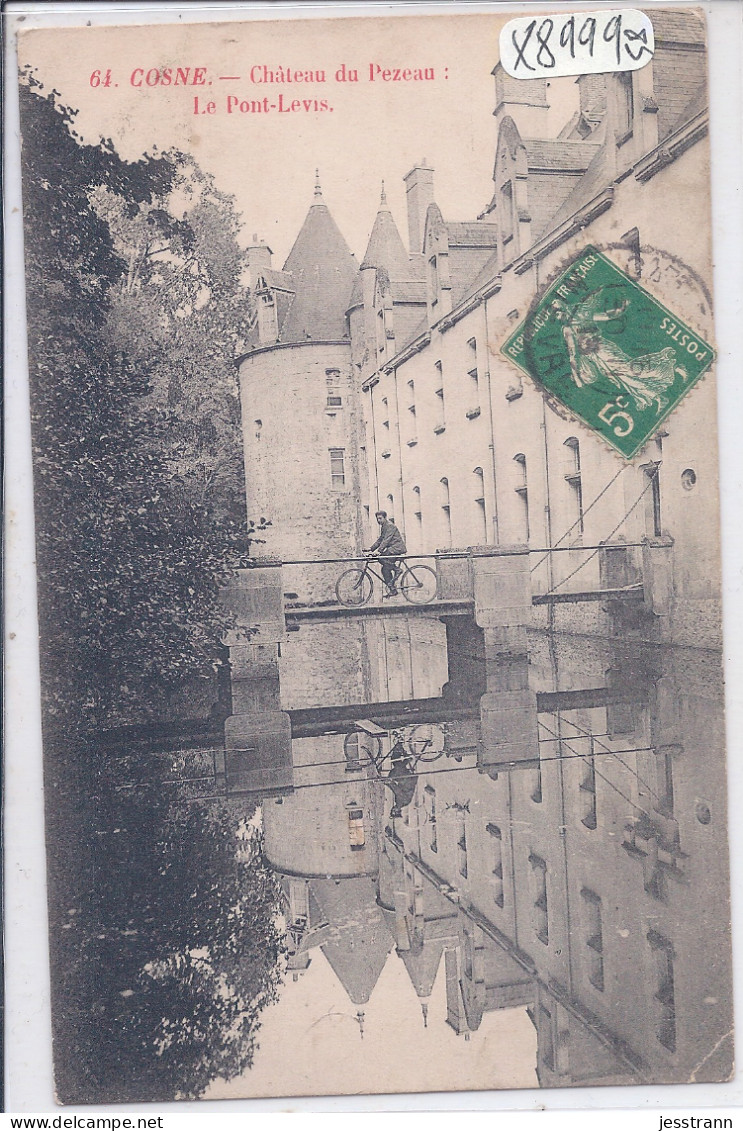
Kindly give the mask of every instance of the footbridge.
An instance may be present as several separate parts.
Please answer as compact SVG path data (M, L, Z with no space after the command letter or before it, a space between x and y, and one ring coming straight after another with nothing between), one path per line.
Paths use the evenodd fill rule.
M225 636L232 665L232 715L225 723L227 773L236 788L259 791L293 788L292 741L350 732L366 719L388 731L418 723L465 722L476 736L478 769L491 775L515 766L527 767L539 764L538 715L624 703L647 704L649 678L627 669L612 686L534 687L529 660L529 630L534 628L533 607L551 603L603 602L610 614L629 605L652 613L653 591L633 577L627 585L609 585L588 591L533 593L529 547L521 546L481 548L424 559L436 569L437 586L428 604L412 604L400 596L384 600L379 593L357 607L346 607L330 599L301 600L296 566L332 567L331 580L348 563L329 560L313 563L257 561L255 566L238 572L221 594L224 605L234 614L238 626ZM281 678L284 650L303 663L305 646L308 677L312 681L313 665L323 666L310 650L317 645L317 627L304 646L301 625L328 623L329 634L338 620L370 617L378 619L427 617L445 626L448 679L441 693L430 698L388 699L382 686L364 702L348 703L345 690L326 682L313 705L294 710L283 701Z
M336 558L283 561L258 557L250 569L240 570L221 596L241 627L256 642L279 642L287 632L299 631L303 623L374 617L442 617L472 616L482 629L529 627L534 607L601 604L615 611L621 605L632 605L652 615L666 613L670 594L670 547L660 540L639 543L606 543L595 546L532 548L525 545L485 546L428 555L408 555L402 560L413 569L420 564L435 572L436 580L430 599L415 601L416 592L385 596L381 579L372 572L368 582L369 592L360 593L358 601L340 603L334 592L334 581L348 568L362 568L366 558ZM559 556L565 553L581 558L570 576L540 590L534 584L535 571L549 555ZM592 558L598 558L599 583L591 589L565 585ZM630 567L631 551L639 551L641 569Z

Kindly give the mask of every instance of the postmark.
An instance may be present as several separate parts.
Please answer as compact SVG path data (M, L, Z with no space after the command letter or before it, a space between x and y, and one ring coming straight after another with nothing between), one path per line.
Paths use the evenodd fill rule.
M587 245L536 298L526 317L501 347L501 353L536 382L546 393L604 439L626 459L630 461L707 372L716 357L712 345L671 306L666 306L594 245Z

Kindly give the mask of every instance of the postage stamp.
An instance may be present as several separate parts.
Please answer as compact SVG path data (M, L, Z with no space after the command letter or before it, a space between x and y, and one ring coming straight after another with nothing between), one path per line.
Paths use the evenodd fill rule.
M716 353L708 342L594 247L589 245L545 292L500 351L629 460L634 456L712 365Z

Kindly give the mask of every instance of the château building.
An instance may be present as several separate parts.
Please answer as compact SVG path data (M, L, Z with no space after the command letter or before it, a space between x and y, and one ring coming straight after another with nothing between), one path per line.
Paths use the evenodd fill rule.
M660 571L667 596L657 604L664 634L680 643L720 643L715 382L709 374L629 464L567 413L554 412L538 389L503 357L499 350L543 286L591 243L706 337L712 339L708 205L709 180L704 25L694 12L652 12L657 46L653 61L639 71L578 78L579 108L555 137L547 133L549 88L544 80L512 80L498 64L494 70L497 133L492 189L478 218L445 218L435 200L434 170L423 160L405 178L408 213L407 247L382 193L365 254L358 267L316 185L314 201L282 271L272 268L270 248L256 239L249 251L254 335L239 363L245 442L246 487L251 516L268 515L272 522L265 550L286 561L352 557L375 537L374 510L386 509L404 531L410 551L427 554L485 544L527 543L535 549L560 546L560 553L532 556L534 592L577 591L632 583L651 567ZM302 596L312 599L330 598L335 567L303 573ZM595 554L582 550L608 541L632 546L623 553ZM697 226L689 224L689 201L705 213ZM557 610L566 626L574 612Z
M549 83L514 79L494 67L496 136L491 187L476 218L445 217L436 201L435 172L424 159L405 176L408 216L404 240L382 190L363 260L357 265L317 187L306 220L281 271L256 236L249 251L253 336L239 362L249 514L271 518L264 551L286 563L281 576L290 601L329 603L340 563L309 566L311 560L353 558L374 540L377 508L392 515L413 554L439 556L485 546L528 546L533 595L578 594L642 582L653 599L637 618L599 602L536 606L534 626L582 633L580 645L530 632L529 653L505 660L502 686L546 694L589 688L584 704L539 714L539 757L517 770L486 766L478 755L482 735L444 727L446 743L459 742L456 764L432 777L421 773L412 799L393 814L390 793L336 734L294 740L295 791L264 804L267 855L284 884L292 942L290 968L299 976L318 947L337 972L360 1016L392 951L405 965L426 1025L435 978L445 978L447 1024L465 1040L492 1009L527 1009L537 1036L537 1075L543 1084L718 1080L730 1069L728 927L723 860L725 795L722 729L715 387L710 372L631 461L626 461L565 411L558 411L499 351L538 293L591 243L704 336L713 341L704 25L694 11L653 11L655 58L638 72L580 76L577 110L557 133L548 127ZM438 640L380 623L352 629L309 623L271 653L282 678L282 710L327 703L370 703L440 694L446 677ZM476 665L495 662L473 621L458 643ZM637 697L590 697L630 671ZM361 973L348 964L351 950L364 958Z

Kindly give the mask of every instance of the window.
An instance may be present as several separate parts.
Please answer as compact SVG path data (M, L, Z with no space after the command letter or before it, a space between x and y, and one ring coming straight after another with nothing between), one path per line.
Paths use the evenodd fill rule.
M617 76L618 85L617 140L620 143L625 140L631 135L633 129L634 115L634 102L633 77L631 72L620 72Z
M538 764L533 770L529 771L531 778L531 785L530 796L532 801L538 804L542 803L543 798L542 783L542 777L541 764Z
M513 193L512 183L509 181L501 187L501 237L504 244L511 240L514 234Z
M565 480L569 490L570 505L569 520L571 529L582 535L584 531L584 519L580 451L579 440L575 437L569 437L564 444L567 460Z
M421 490L419 486L413 486L414 517L416 521L416 531L422 539L422 515Z
M491 853L493 864L493 871L494 901L499 908L503 908L504 902L503 868L502 849L502 833L500 828L493 824L487 824L486 829L491 839Z
M417 442L417 424L415 398L415 389L414 380L407 381L408 395L408 437L407 442L408 446L414 446Z
M434 366L435 370L435 414L434 433L439 434L445 430L445 409L443 379L443 367L441 361L437 361Z
M532 871L535 897L533 907L533 923L535 933L540 942L547 946L549 939L547 888L546 882L547 868L546 861L532 853L529 858Z
M438 300L439 282L437 258L434 254L429 260L429 283L431 302L431 306L436 306Z
M427 784L424 790L424 808L425 820L428 831L429 847L433 852L437 852L438 846L437 842L436 809L436 798L434 788Z
M365 846L365 835L363 815L363 809L356 807L353 803L347 807L347 813L349 836L349 840L351 851L357 851L362 850Z
M345 484L345 449L330 449L331 483L333 487L343 487Z
M679 746L660 746L654 748L656 793L655 806L658 812L671 819L674 814L673 754L679 751Z
M593 754L594 744L591 736L591 754L584 758L584 774L580 784L581 814L582 823L588 830L594 830L597 826L596 779L595 762Z
M583 916L585 945L588 976L590 982L597 990L604 992L604 967L602 921L602 900L596 893L584 888L581 892Z
M326 409L331 411L331 415L335 415L332 410L336 410L342 407L343 401L341 390L341 379L340 370L336 369L326 369Z
M526 456L520 453L513 457L516 471L516 481L515 492L520 500L520 510L519 521L520 529L517 536L524 542L528 542L530 535L529 510L528 503L527 469Z
M645 510L646 532L649 536L658 538L662 536L662 526L660 480L659 474L660 464L655 462L642 467L645 478Z
M658 1023L656 1033L659 1043L673 1053L676 1048L676 1023L674 969L673 961L674 953L670 941L651 929L647 936L655 963L655 979L656 989L654 1000L656 1004Z
M440 480L441 500L441 507L444 520L444 535L447 546L451 546L452 542L452 530L450 501L449 480L445 477Z
M466 823L466 812L460 809L457 814L458 826L458 838L457 842L458 858L458 867L459 875L466 879L468 875L467 852Z
M480 398L477 356L477 343L474 337L467 342L467 349L468 399L469 406L466 413L468 419L474 419L480 415Z
M278 329L275 303L273 293L268 291L262 293L258 309L258 323L259 341L264 342L274 341L277 337Z
M484 493L484 473L482 467L475 467L473 471L474 486L475 498L474 497L475 506L476 536L479 541L483 543L487 542L487 528L486 513Z

